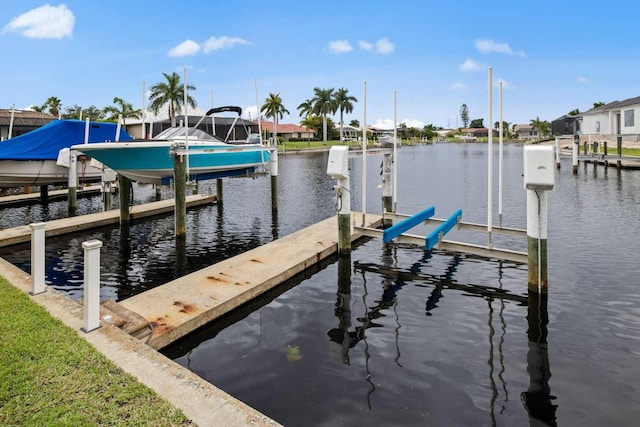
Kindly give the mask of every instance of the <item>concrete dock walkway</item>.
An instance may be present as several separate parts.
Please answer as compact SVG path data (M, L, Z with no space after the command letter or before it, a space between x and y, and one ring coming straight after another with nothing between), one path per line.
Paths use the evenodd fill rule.
M337 252L337 217L335 216L244 253L119 302L118 305L143 317L151 325L152 332L147 344L156 349L162 348L181 338L278 285L309 267ZM371 227L375 227L381 220L380 216L366 215ZM352 232L351 241L357 240L361 235Z
M60 219L46 222L45 229L45 235L48 237L60 235L90 228L96 228L107 225L115 224L119 223L120 213L118 209L108 211ZM165 213L171 213L174 208L174 199L167 199L165 200L139 205L132 206L130 209L131 220L142 218ZM0 230L0 247L8 246L21 243L29 242L31 238L31 229L29 225L25 225L6 229ZM215 200L215 196L200 195L191 195L186 198L187 207L193 207L213 203Z

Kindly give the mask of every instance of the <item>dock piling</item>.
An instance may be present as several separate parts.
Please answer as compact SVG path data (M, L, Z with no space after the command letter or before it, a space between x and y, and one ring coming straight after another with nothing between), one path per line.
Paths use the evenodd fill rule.
M45 223L43 222L30 224L31 232L31 295L36 295L45 292L45 248Z
M216 179L216 201L218 205L222 205L223 201L223 182L221 178L217 178L219 179Z
M90 332L100 327L99 315L100 299L100 250L102 243L100 240L94 239L81 243L84 250L84 291L83 314L83 326L81 330L86 333Z
M128 225L130 222L130 214L129 205L131 194L131 181L123 175L118 175L119 185L119 192L120 214L120 225Z
M185 156L179 154L172 151L172 155L174 156L174 174L175 190L174 194L175 200L175 237L182 237L186 236L186 171Z
M573 175L577 175L578 173L578 159L579 143L579 139L578 135L574 135L574 143L572 147L572 167Z
M389 213L393 211L393 202L392 172L392 157L391 153L385 153L383 157L382 168L383 192L382 202L383 206L383 212ZM383 222L383 227L390 227L393 223L392 219L384 217Z
M269 172L271 179L271 194L272 210L277 212L278 208L278 151L277 146L270 152L269 165Z
M347 146L334 146L330 148L327 170L327 174L337 180L337 184L334 188L336 199L336 209L338 212L338 254L343 255L350 254L351 250L351 220L350 189L350 175L348 165L349 150Z
M69 161L68 186L68 206L69 216L75 216L77 209L77 153L70 149L69 156L70 156Z

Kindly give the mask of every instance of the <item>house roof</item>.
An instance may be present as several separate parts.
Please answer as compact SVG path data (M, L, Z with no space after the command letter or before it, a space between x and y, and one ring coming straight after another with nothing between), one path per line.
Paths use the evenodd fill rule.
M310 128L293 124L278 123L277 130L279 134L294 133L315 133L315 130ZM261 124L262 129L264 129L270 132L273 132L273 127L274 123L269 121L262 121ZM258 122L256 121L252 123L257 126Z
M630 98L620 101L614 101L610 102L598 107L591 109L581 114L586 115L597 114L613 110L618 110L622 108L634 105L640 105L640 96L636 97Z
M15 109L14 114L13 123L15 127L22 126L36 127L44 125L56 119L56 117L47 113L42 113L31 110L23 110ZM0 109L0 125L7 126L10 124L12 111L11 109Z
M534 129L534 127L529 124L518 124L514 125L514 132L525 131L533 131Z

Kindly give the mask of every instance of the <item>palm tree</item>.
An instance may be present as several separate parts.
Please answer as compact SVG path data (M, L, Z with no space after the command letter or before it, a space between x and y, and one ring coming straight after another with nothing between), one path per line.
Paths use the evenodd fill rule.
M530 124L533 128L537 130L538 132L539 139L542 139L542 136L547 134L549 131L551 124L547 121L541 121L537 115L536 119L531 119Z
M302 117L308 117L313 114L313 104L311 100L307 99L296 108L299 110L299 116Z
M284 106L281 98L279 94L269 93L269 96L265 99L265 103L261 106L260 112L265 114L265 116L273 118L274 122L274 140L276 145L278 144L277 129L278 119L281 119L285 113L289 115L289 112Z
M310 100L313 104L313 113L322 116L323 120L323 143L327 144L327 124L326 120L329 113L333 114L337 109L337 105L333 94L334 88L328 89L321 89L317 87L314 88L315 96Z
M176 114L180 113L184 102L184 85L181 83L179 74L175 72L171 74L162 73L167 82L162 82L155 85L150 88L151 93L149 97L151 102L150 108L155 114L168 103L168 109L172 127L176 127ZM187 99L188 105L195 109L197 102L188 94ZM192 91L196 89L193 85L187 85L187 91Z
M336 91L335 97L335 101L337 105L340 112L340 139L341 145L343 142L343 112L350 113L353 111L353 106L352 102L357 102L357 99L355 97L348 95L348 89L341 88Z
M104 107L103 112L104 115L107 116L106 120L115 121L121 116L123 126L126 130L126 118L141 118L141 109L134 109L131 103L129 103L118 97L114 97L113 102L116 105Z
M61 100L58 98L54 96L48 98L45 102L42 107L43 109L48 108L50 114L54 116L58 117L60 113L60 109L62 105Z

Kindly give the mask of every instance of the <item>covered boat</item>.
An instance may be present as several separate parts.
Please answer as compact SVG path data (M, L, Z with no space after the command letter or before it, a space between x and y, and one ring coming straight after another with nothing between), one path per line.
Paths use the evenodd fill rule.
M87 122L79 120L55 120L35 130L11 139L0 142L0 187L64 184L68 183L68 171L69 159L67 150L74 144L86 145L114 140L126 141L132 138L114 123L104 122ZM79 181L93 181L100 180L103 169L91 166L89 160L77 161ZM61 149L66 154L60 155ZM115 132L119 132L118 139Z

